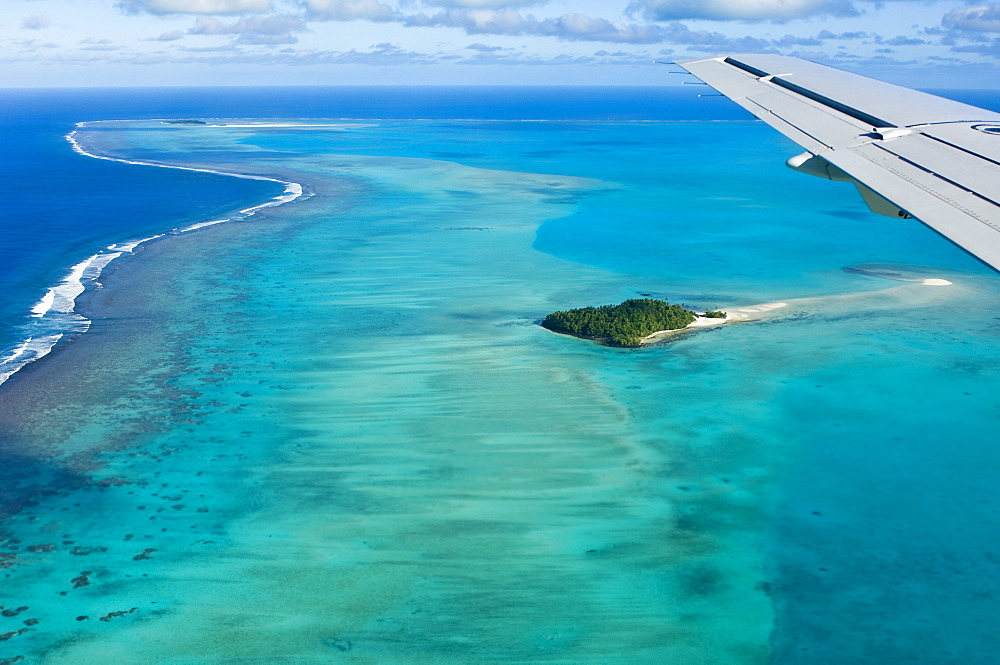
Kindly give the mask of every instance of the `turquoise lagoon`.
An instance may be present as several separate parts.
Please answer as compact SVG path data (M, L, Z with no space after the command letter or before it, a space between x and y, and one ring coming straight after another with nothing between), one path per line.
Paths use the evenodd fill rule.
M307 195L255 215L146 243L112 263L77 309L93 322L90 331L19 373L0 390L3 425L23 467L23 504L8 517L3 593L2 662L45 665L278 663L445 664L1000 663L992 620L998 605L998 448L1000 358L997 275L915 222L871 216L850 188L794 174L780 165L796 149L758 122L610 122L225 120L226 126L180 126L148 121L90 123L76 134L84 150L110 157L301 182ZM783 302L759 320L694 333L638 350L611 349L545 331L536 322L555 309L607 303L642 295L720 309Z

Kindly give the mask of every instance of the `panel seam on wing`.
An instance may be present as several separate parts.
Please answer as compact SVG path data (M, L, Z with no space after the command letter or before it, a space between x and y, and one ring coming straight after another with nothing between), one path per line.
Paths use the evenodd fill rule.
M971 210L944 194L914 179L896 168L885 159L879 160L854 148L848 148L851 152L862 157L878 167L882 168L944 202L974 218L995 230L1000 231L1000 227L986 219L976 212ZM877 147L887 155L909 164L910 162L879 146L870 143L865 145ZM984 199L995 205L997 204L988 199Z
M928 168L908 158L880 145L871 144L908 164L968 193L990 204L1000 208L1000 203L979 192Z

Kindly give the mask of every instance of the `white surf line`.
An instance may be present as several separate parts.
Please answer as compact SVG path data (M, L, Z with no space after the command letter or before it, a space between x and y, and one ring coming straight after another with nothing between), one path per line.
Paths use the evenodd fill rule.
M261 209L282 205L303 196L302 184L270 177L226 172L217 170L164 164L110 157L89 152L82 148L76 138L77 128L63 137L70 143L74 152L92 158L129 164L209 173L246 179L275 182L286 186L283 194L261 204L240 210L232 217L198 223L140 239L114 244L73 266L61 281L47 290L45 294L30 310L30 317L37 320L57 317L64 320L55 322L66 328L59 332L49 332L38 337L30 336L5 357L0 358L0 385L25 366L47 355L66 334L81 334L89 329L92 322L75 312L76 300L90 284L100 286L99 278L108 265L123 254L130 254L141 244L172 234L179 234L251 216ZM75 123L78 129L87 123Z
M76 138L76 134L80 130L75 129L64 137L70 143L74 152L91 158L130 164L208 173L245 179L267 181L274 182L285 185L285 194L279 197L275 197L275 202L253 207L245 210L252 212L239 211L242 214L251 214L260 208L283 204L291 201L303 195L303 190L301 184L272 177L228 172L212 169L158 163L154 162L135 160L130 160L91 153L82 148ZM79 129L88 123L79 121L76 125Z
M37 339L29 337L7 357L0 360L0 385L28 363L49 353L59 340L64 336L61 332ZM3 369L9 365L11 367Z

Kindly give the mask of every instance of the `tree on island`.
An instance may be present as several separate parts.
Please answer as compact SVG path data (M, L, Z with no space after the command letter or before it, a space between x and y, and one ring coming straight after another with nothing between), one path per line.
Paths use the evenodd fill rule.
M707 310L702 316L706 318L715 318L724 319L728 316L726 312L718 310Z
M659 331L681 329L694 322L697 316L694 312L680 305L672 305L663 300L649 299L629 299L618 305L609 305L554 312L543 319L542 326L556 332L599 340L608 345L622 347L639 347L644 337Z

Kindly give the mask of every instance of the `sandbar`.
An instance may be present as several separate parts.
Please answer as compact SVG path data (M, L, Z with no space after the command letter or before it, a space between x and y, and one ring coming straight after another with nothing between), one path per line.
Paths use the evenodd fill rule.
M737 321L749 321L764 313L781 308L786 307L789 303L781 302L774 302L725 310L726 318L716 318L699 315L694 321L683 328L657 331L642 338L641 343L649 343L666 334L679 332L691 328L716 326Z

